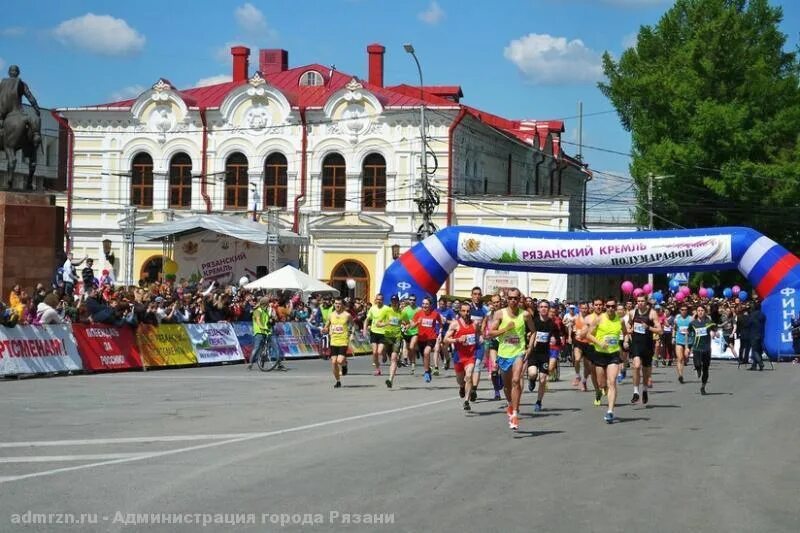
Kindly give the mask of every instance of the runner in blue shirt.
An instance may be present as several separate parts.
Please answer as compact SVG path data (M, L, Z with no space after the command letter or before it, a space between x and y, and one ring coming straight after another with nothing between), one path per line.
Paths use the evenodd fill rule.
M471 294L470 311L469 309L470 320L474 323L479 336L478 341L478 346L475 353L475 364L472 375L473 385L470 395L470 401L474 402L477 398L477 391L480 380L480 376L483 365L484 351L483 335L486 318L489 314L489 308L483 304L481 288L476 286L472 289ZM495 396L499 396L495 387Z
M688 358L690 348L689 333L689 328L693 318L688 313L688 304L681 303L679 309L679 315L675 316L673 336L677 361L676 371L678 376L678 380L682 385L684 382L683 370Z
M438 329L437 345L434 351L434 367L433 376L439 376L439 363L440 359L444 359L445 363L444 368L447 371L450 367L451 358L450 351L450 347L443 342L444 337L449 328L451 322L457 318L456 314L448 304L447 300L443 296L439 298L437 311L442 318L443 322Z

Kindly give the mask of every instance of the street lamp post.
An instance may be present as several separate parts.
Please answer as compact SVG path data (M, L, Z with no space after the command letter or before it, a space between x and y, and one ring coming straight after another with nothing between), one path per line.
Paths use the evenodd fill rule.
M411 43L407 43L403 45L405 51L412 56L415 62L418 72L420 88L420 129L421 151L420 155L421 161L421 183L423 194L423 202L427 197L429 188L427 166L427 151L424 94L424 87L422 69L419 61L415 53L415 49ZM423 217L423 237L427 237L430 233L430 211L426 208L422 211Z

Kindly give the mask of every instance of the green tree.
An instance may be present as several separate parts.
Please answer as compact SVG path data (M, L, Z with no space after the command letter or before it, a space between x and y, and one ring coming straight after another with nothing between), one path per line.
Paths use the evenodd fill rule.
M770 6L767 0L677 0L655 26L641 26L636 46L625 51L617 62L607 51L602 59L607 82L598 85L615 107L625 128L631 132L633 159L630 170L638 187L641 222L647 217L647 185L649 173L673 176L657 183L653 200L657 226L669 227L659 216L687 227L730 225L751 226L795 250L800 248L800 82L797 55L785 50L786 38L778 28L783 16L781 8Z

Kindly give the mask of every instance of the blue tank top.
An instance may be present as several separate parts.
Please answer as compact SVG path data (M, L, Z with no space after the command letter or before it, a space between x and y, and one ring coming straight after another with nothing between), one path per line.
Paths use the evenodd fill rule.
M688 337L689 327L692 321L692 317L688 314L685 318L679 315L677 315L674 320L675 328L673 332L676 344L681 345L686 345Z

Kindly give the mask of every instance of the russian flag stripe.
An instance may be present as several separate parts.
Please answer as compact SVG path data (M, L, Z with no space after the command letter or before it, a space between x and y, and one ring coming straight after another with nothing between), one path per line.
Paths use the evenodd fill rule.
M431 255L448 274L456 268L458 264L456 260L451 256L437 236L433 235L423 240L422 243L425 248Z
M756 287L758 294L763 298L770 294L775 287L780 283L792 269L800 264L800 259L790 252L786 252L772 267L761 280Z
M738 267L739 271L747 278L756 264L773 246L777 245L777 243L765 236L761 236L751 244L743 255Z
M410 252L406 252L398 259L406 269L411 277L415 280L422 289L431 294L435 294L440 285L431 276L415 256Z

